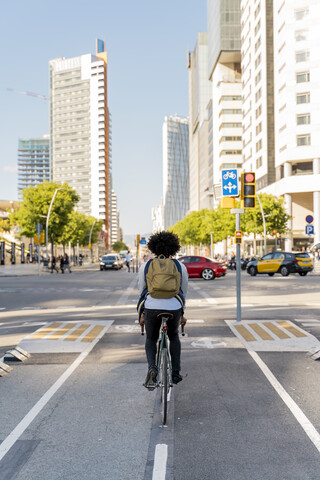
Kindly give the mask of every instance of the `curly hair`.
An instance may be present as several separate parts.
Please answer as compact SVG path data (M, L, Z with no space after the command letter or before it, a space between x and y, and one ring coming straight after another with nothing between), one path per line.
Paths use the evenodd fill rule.
M150 251L157 256L162 255L166 257L174 256L180 249L180 244L179 237L175 234L171 232L167 231L162 231L152 235L149 239L147 246Z

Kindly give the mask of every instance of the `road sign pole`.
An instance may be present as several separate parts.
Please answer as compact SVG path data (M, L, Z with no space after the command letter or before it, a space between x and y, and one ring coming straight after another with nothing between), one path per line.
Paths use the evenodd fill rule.
M237 322L241 322L241 244L236 243L236 284L237 304ZM231 209L231 213L235 214L236 228L236 232L241 231L241 213L243 213L246 211L243 209Z

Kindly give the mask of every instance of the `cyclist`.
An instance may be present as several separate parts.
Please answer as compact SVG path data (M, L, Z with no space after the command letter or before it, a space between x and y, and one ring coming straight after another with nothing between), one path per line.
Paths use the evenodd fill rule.
M180 375L181 365L180 367L181 346L178 332L179 324L185 325L187 319L183 316L184 310L184 300L187 293L188 283L188 274L185 266L179 262L181 273L181 277L180 290L179 294L171 298L154 298L149 295L147 286L145 270L147 266L153 260L150 260L140 266L138 278L140 298L138 304L138 308L140 325L145 325L146 333L146 342L145 347L148 366L148 371L144 386L148 388L156 383L157 374L156 359L157 343L161 322L157 317L158 313L168 312L173 314L174 318L167 321L168 331L168 335L170 342L170 351L172 362L172 380L174 384L178 383L184 378ZM150 252L157 256L162 256L169 258L177 254L180 249L180 245L178 236L168 231L162 231L152 235L149 239L147 246Z

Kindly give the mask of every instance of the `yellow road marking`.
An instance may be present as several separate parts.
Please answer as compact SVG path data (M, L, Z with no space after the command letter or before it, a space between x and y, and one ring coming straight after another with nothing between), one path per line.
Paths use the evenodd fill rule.
M260 326L262 325L256 324L250 324L250 327L264 340L274 340L274 338L265 330Z
M96 326L84 337L83 337L81 341L84 342L89 342L93 341L102 330L103 330L104 326Z
M245 340L249 342L250 341L256 341L256 339L248 329L242 325L235 325L236 330L240 333Z
M85 324L81 325L69 335L65 338L63 339L69 341L74 341L81 336L81 334L91 326L90 324Z
M274 323L270 322L263 322L263 324L279 338L282 339L290 338L291 337L284 332L284 331L277 327Z
M306 337L307 335L293 326L288 323L289 322L282 321L278 321L277 323L284 328L297 337Z
M74 328L75 324L73 323L68 323L63 327L59 329L54 333L47 338L49 340L56 340L61 338L62 336L73 328Z
M39 339L44 337L54 330L61 326L63 324L60 322L56 322L47 327L42 329L42 330L37 333L36 333L29 338L33 339Z

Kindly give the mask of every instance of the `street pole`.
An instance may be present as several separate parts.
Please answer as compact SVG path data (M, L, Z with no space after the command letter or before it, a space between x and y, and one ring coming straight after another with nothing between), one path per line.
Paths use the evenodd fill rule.
M89 237L90 252L90 256L91 262L92 264L92 247L91 240L92 236L93 228L96 222L96 221L95 219L92 225Z
M241 322L241 245L237 243L236 246L236 283L237 303L237 322ZM231 209L231 213L235 214L236 226L236 231L241 231L241 213L245 213L245 209L239 209Z
M266 255L266 228L265 217L261 202L258 194L257 193L256 197L258 200L260 208L262 215L263 224L264 234L264 255Z
M53 203L55 198L58 191L63 189L66 187L63 187L56 189L52 198L49 208L46 220L46 255L47 261L49 261L48 248L48 228L50 215Z
M210 258L213 259L213 240L212 236L214 232L210 232Z

